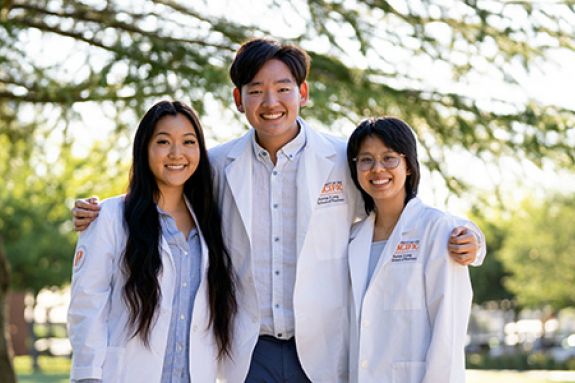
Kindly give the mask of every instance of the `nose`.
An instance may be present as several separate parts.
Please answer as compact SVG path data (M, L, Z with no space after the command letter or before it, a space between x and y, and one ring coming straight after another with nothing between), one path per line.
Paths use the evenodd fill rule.
M379 171L386 170L384 166L383 167L383 162L378 158L377 157L374 161L373 168L372 166L372 171Z
M277 99L274 93L270 91L266 91L264 94L263 104L266 106L272 106L276 104L277 103Z
M174 143L170 146L170 150L169 155L172 157L177 157L181 154L182 150L181 151L180 145Z

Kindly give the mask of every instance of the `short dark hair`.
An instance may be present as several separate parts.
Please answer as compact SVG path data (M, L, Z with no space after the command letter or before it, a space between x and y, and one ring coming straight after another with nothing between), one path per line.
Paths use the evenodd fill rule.
M357 170L355 161L353 160L357 155L364 140L368 137L376 137L382 140L387 147L400 154L404 154L410 174L407 176L405 185L406 193L405 205L411 199L417 195L420 178L420 169L417 154L417 146L415 136L411 127L406 123L398 118L390 117L382 117L369 119L362 121L350 136L347 147L347 159L352 178L355 184L361 192L364 202L366 213L369 213L374 210L375 204L371 196L364 191L359 184Z
M276 40L265 38L257 38L245 42L238 50L230 68L230 77L236 88L241 89L242 86L250 83L264 64L270 60L276 59L282 62L287 66L294 77L298 86L302 84L306 79L310 68L310 57L303 49L291 44L283 44Z

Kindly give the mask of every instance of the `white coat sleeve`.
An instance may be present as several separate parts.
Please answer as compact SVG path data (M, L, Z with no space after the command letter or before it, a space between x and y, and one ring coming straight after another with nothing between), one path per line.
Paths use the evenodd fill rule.
M425 268L425 280L426 302L432 332L430 345L427 351L425 375L421 383L461 383L465 381L465 358L464 349L472 298L472 291L470 279L467 267L458 264L447 255L447 244L451 230L455 223L452 217L444 216L438 220L430 230L426 239L427 245L431 250Z
M114 215L109 206L103 206L98 218L85 231L81 233L77 243L74 261L71 291L71 299L68 311L68 332L73 351L73 356L70 380L95 379L102 379L102 367L104 362L108 344L108 331L107 324L114 268L114 259L118 257L116 245L118 233L116 228L122 226Z

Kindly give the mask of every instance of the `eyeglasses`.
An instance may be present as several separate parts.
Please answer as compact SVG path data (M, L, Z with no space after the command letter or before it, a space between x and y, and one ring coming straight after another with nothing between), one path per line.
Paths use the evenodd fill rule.
M374 169L376 162L378 162L386 169L393 169L397 168L400 162L401 157L405 157L404 153L397 155L385 155L378 160L370 155L361 155L357 157L352 159L356 164L358 170L363 171L369 171Z

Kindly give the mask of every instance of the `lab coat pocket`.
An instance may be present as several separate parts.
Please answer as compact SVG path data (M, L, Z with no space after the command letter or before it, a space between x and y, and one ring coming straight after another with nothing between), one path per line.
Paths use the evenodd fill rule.
M409 263L391 263L387 264L383 275L378 276L378 280L384 297L383 306L384 310L418 310L424 308L424 286L423 265L420 263L409 262Z
M102 383L119 383L123 381L124 352L125 350L124 348L116 347L108 347L106 352L106 356L103 364L102 373Z
M425 369L425 362L397 362L392 364L392 383L420 383L424 377Z

